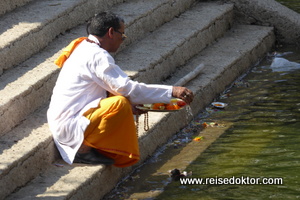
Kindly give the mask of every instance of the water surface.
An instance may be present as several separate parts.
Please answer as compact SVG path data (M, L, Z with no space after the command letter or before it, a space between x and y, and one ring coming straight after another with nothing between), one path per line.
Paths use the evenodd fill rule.
M223 111L213 113L204 120L227 124L231 122L232 124L219 139L215 141L212 145L193 162L187 167L186 171L193 171L192 177L229 177L282 178L284 184L270 185L220 185L216 184L196 185L182 185L178 182L173 182L166 187L164 191L155 199L296 199L300 198L300 179L299 175L300 167L300 150L299 146L300 140L300 69L288 71L274 72L270 68L271 60L267 59L260 66L255 68L241 81L237 81L233 88L226 92L228 98L219 100L230 105ZM298 51L292 54L286 55L285 58L299 62L300 55Z

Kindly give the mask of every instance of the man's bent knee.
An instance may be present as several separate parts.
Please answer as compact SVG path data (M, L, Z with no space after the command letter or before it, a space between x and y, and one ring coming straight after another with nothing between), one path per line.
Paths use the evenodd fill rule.
M130 102L126 97L122 96L112 96L114 97L109 97L109 98L111 102L111 104L115 104L116 105L126 107L130 107L131 109L131 104Z

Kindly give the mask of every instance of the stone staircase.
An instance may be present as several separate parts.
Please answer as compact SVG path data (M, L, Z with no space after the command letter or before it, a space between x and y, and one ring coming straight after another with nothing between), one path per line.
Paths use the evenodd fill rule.
M239 76L265 56L275 42L273 28L249 25L239 25L234 23L234 5L220 2L204 2L193 0L81 0L8 0L1 3L0 22L0 129L0 199L81 199L101 199L125 176L135 167L121 168L76 164L70 166L62 161L55 147L47 125L46 114L51 94L59 71L53 62L68 43L78 37L86 36L85 21L99 11L110 10L123 16L125 20L127 38L119 51L114 56L118 65L134 80L150 83L174 84L202 63L204 67L198 76L185 85L195 92L195 100L191 105L192 113L198 113ZM143 116L139 116L139 139L141 154L140 164L153 154L155 150L188 123L193 118L184 110L167 113L149 113L149 130L144 132Z

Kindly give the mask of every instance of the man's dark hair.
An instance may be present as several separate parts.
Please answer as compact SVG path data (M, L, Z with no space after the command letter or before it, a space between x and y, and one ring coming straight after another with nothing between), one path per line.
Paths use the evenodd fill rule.
M87 33L101 37L102 37L106 34L109 28L111 27L115 30L116 30L120 29L122 21L124 24L124 20L122 18L111 12L101 12L93 17L88 23L87 26Z

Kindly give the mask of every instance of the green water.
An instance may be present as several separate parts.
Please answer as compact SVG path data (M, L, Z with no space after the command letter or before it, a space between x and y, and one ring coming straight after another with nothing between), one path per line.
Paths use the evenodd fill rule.
M300 13L300 1L298 0L278 0L276 1L294 10L295 11Z
M270 185L263 185L259 184L251 185L234 185L216 184L194 185L184 185L177 182L170 183L156 199L241 199L300 199L300 147L299 149L300 138L300 70L296 70L288 72L272 72L269 67L270 61L266 59L260 66L253 69L242 81L238 81L235 86L226 93L230 97L219 100L228 104L225 110L212 113L206 120L225 124L232 123L232 125L203 153L193 162L187 167L186 171L192 171L195 178L220 177L226 178L237 177L264 178L281 178L284 184ZM300 52L294 52L294 53L284 57L294 61L300 62Z

